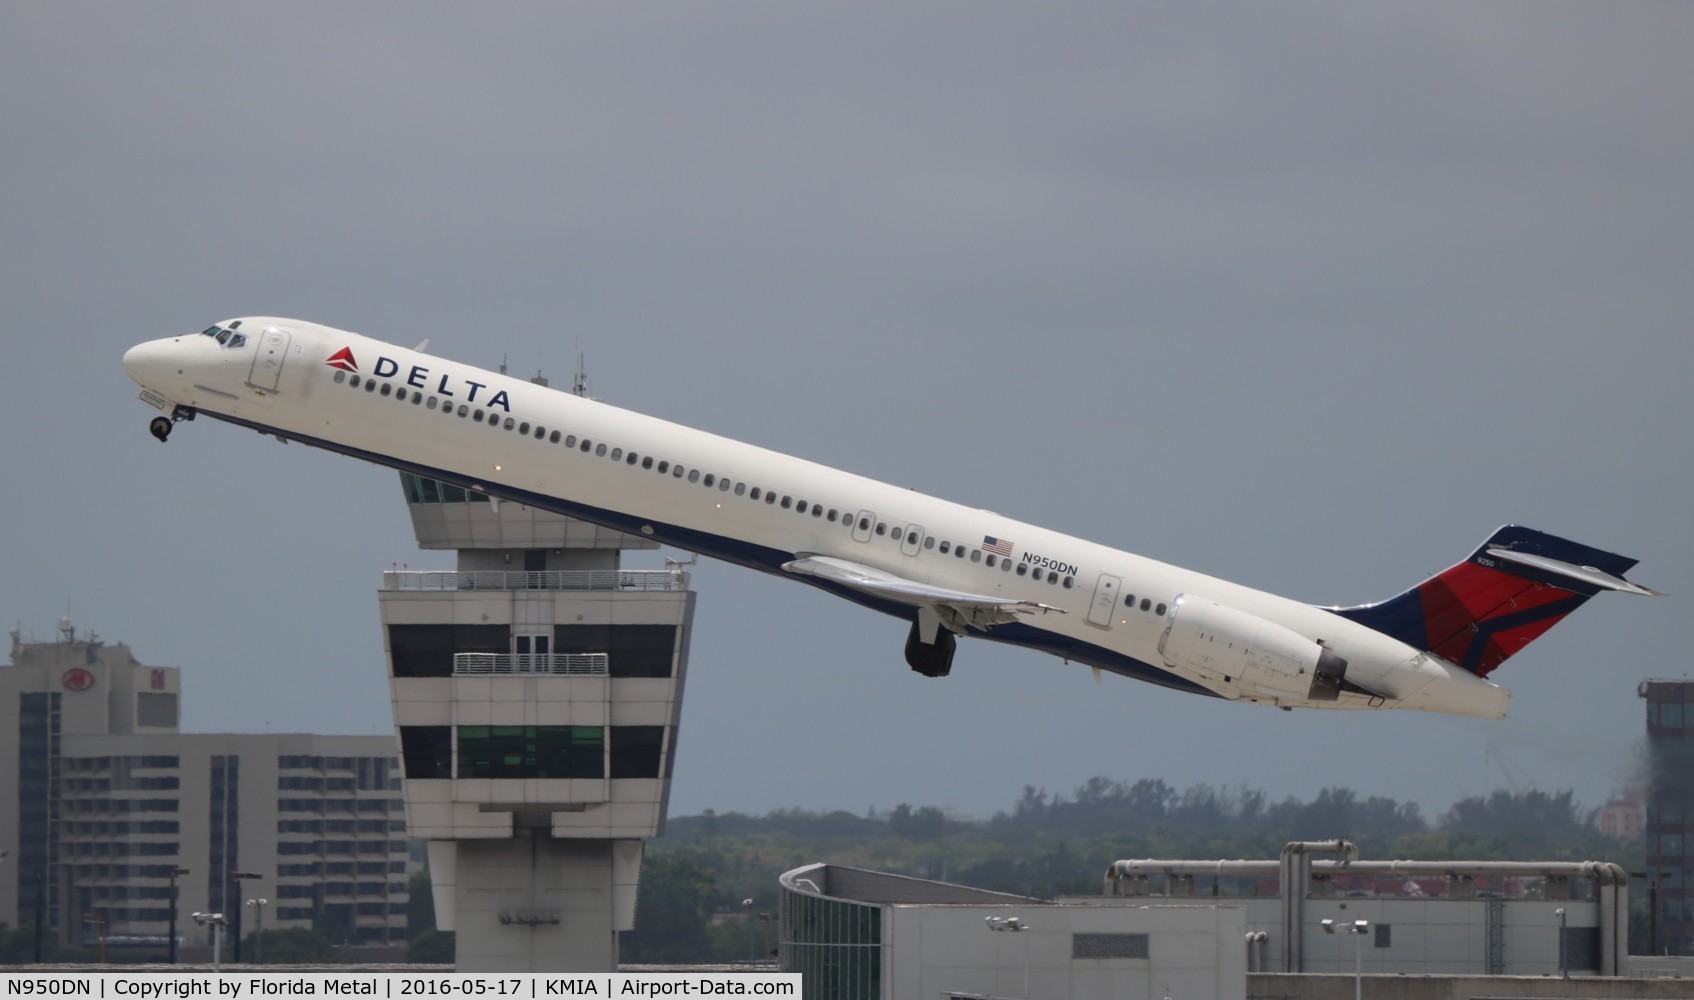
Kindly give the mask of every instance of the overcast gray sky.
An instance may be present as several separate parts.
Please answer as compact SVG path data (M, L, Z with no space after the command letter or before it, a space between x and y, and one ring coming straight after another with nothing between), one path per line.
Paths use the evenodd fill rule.
M1694 9L1685 4L237 4L10 2L0 20L0 302L5 303L0 616L45 639L63 614L184 673L186 729L390 731L376 591L390 563L446 567L450 556L417 552L394 473L208 420L184 426L162 447L118 362L128 345L244 314L299 316L473 363L568 379L579 351L606 400L1317 603L1381 600L1454 562L1499 524L1516 521L1643 559L1633 576L1672 597L1597 599L1495 674L1516 696L1505 723L1408 714L1280 712L1173 693L1020 650L964 641L950 679L921 679L903 664L901 623L745 570L703 563L673 812L938 804L986 816L1031 784L1066 793L1091 776L1252 787L1305 798L1332 784L1442 807L1505 783L1484 755L1491 740L1525 779L1598 805L1629 770L1643 727L1639 680L1687 674L1694 292Z

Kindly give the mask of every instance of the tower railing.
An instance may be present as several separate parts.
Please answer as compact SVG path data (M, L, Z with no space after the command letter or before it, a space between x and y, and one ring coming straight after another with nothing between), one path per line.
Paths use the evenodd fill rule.
M453 659L453 672L455 676L489 675L606 675L609 668L609 655L604 653L558 654L532 653L499 654L491 653L455 653Z
M688 588L687 574L680 570L545 571L424 571L396 570L383 572L383 589L387 591L466 591L477 590L500 591L527 590L604 591L679 591Z

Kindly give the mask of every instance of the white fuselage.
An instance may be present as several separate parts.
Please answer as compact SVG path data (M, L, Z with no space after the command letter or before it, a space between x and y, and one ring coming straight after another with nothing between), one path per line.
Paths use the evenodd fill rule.
M238 322L246 343L233 347L199 334L141 344L126 355L125 366L148 400L168 413L179 407L649 537L673 546L815 584L864 604L909 618L913 609L783 570L798 557L830 557L923 585L1046 605L1054 609L976 633L1168 686L1286 707L1405 708L1491 717L1504 715L1506 691L1395 639L1322 609L973 508L517 379L331 328L294 320L251 317ZM1159 650L1179 597L1210 602L1279 626L1346 659L1353 688L1322 702L1267 690Z

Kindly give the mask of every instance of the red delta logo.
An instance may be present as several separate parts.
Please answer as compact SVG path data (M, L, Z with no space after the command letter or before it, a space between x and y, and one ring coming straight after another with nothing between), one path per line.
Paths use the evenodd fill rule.
M92 672L82 667L74 667L64 672L61 681L63 687L72 692L82 692L90 689L96 685L96 678Z
M358 373L358 367L350 348L344 347L327 359L326 364L330 367L353 373Z

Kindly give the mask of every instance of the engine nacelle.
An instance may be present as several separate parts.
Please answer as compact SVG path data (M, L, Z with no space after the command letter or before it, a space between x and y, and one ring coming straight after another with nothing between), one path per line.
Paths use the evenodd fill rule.
M1167 665L1194 672L1218 691L1240 698L1277 701L1337 701L1348 662L1318 643L1276 623L1193 594L1183 594L1174 599L1158 648Z

